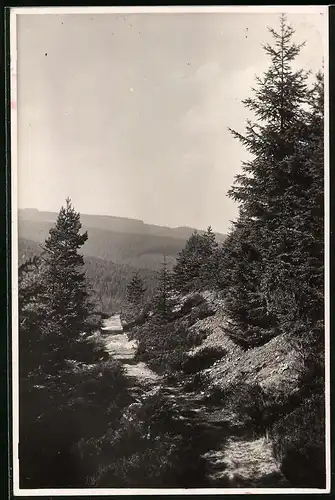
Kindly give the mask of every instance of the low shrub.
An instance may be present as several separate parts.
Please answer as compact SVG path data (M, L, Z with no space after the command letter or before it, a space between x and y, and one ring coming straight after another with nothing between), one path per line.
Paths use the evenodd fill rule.
M209 334L208 330L203 329L197 330L192 329L187 332L186 343L186 347L190 348L198 346L206 339Z
M187 298L181 309L181 313L185 314L189 313L195 306L199 306L205 302L205 300L201 294L194 294Z
M114 457L115 451L112 447L115 443L109 443L110 447L109 459L103 463L87 481L87 486L98 488L175 488L205 487L206 483L204 460L198 455L197 450L193 449L193 443L189 439L185 439L180 435L170 435L150 437L145 436L135 429L128 430L122 433L119 443L123 450L132 450L127 453L122 453L119 457ZM101 462L101 455L98 456Z
M226 397L226 390L223 389L215 386L216 387L211 387L206 397L206 403L216 406L222 406L225 401Z
M324 396L318 394L303 401L298 408L283 417L275 423L272 429L271 434L275 456L281 465L281 469L283 473L294 487L319 488L325 488L325 403Z
M180 371L188 350L200 343L203 336L199 335L195 332L191 332L187 329L187 325L182 320L171 323L159 323L152 321L148 322L136 330L135 338L139 341L136 354L136 359L147 363L153 369L161 373L172 371Z
M284 415L292 411L300 404L301 396L299 392L288 395L283 391L279 391L275 390L272 392L265 390L257 383L252 385L241 382L231 387L226 393L227 403L241 419L252 434L257 435L264 435L274 424L274 423Z
M99 469L97 474L90 478L90 487L107 488L144 488L165 487L167 482L164 477L169 473L173 463L171 456L173 456L175 445L166 439L149 440L148 438L140 450L134 450L133 454L122 456L114 461L110 461ZM124 436L124 440L130 441L132 439L133 447L137 436L132 433Z
M199 311L198 316L199 314L199 320L204 319L208 317L212 316L215 314L215 310L211 308L209 304L206 301L205 303L201 305Z
M188 392L189 391L193 391L202 389L207 386L207 378L203 374L198 372L199 373L192 374L185 382L183 386L184 391Z
M210 367L217 361L226 355L227 353L226 349L215 347L205 347L192 356L188 357L183 363L182 368L185 373L195 373Z

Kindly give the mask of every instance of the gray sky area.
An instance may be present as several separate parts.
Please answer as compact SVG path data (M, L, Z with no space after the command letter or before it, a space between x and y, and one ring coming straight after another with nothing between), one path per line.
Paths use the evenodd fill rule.
M138 218L150 223L172 226L183 225L204 228L211 224L215 230L225 232L237 212L236 204L227 197L227 192L246 155L242 147L228 132L227 126L243 132L247 112L240 101L248 96L256 74L262 74L269 61L260 44L270 41L267 26L278 27L278 14L186 14L113 14L19 15L17 19L18 73L18 203L21 208L29 207L58 211L67 196L72 198L75 208L83 213L106 214ZM291 15L287 18L296 29L296 42L307 42L297 62L300 67L316 72L322 65L324 49L324 19L322 14Z

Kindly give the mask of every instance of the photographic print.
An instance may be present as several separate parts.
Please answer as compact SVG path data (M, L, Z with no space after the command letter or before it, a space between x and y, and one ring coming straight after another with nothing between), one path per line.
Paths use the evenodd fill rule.
M13 480L15 495L71 495L231 493L325 493L330 491L328 269L328 31L326 7L202 7L72 8L17 8L11 10L11 36L12 280Z

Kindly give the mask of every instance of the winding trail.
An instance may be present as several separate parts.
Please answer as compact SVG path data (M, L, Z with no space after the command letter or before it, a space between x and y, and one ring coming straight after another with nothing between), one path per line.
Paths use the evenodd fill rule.
M106 335L105 346L106 351L112 356L122 362L128 376L140 382L155 383L161 378L154 372L143 362L133 362L136 350L137 343L135 340L130 341L123 329L119 314L105 320L102 332Z
M130 341L123 330L119 314L106 319L102 331L105 338L105 348L110 355L122 362L128 375L134 382L134 391L141 393L157 388L161 389L165 395L178 410L179 419L189 428L190 438L199 442L199 449L206 463L206 475L210 487L221 488L232 488L275 487L284 488L289 486L281 473L273 455L271 442L265 438L252 439L244 436L234 428L234 416L229 413L219 406L210 405L205 401L203 392L195 391L186 391L183 382L171 384L154 372L144 362L134 362L134 357L136 350L136 341Z

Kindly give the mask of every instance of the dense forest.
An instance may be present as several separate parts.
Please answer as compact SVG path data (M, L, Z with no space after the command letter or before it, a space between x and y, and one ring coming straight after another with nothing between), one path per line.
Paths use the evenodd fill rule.
M116 264L112 261L100 259L89 256L84 256L84 268L86 276L87 286L90 289L91 297L100 313L109 315L120 311L126 302L126 289L133 276L138 272L145 283L146 289L145 297L149 299L153 294L155 284L156 272L152 270L142 268L138 269L128 265ZM26 260L42 254L44 245L40 245L33 241L27 240L23 238L19 238L19 265Z
M81 255L82 246L95 245L95 233L82 230L80 216L67 199L40 250L36 252L32 243L22 240L19 274L20 395L20 487L209 487L204 464L204 451L213 433L229 449L229 432L236 427L189 427L185 419L176 419L176 408L161 390L144 395L140 404L122 364L107 353L99 330L105 313L119 311L128 337L137 343L135 360L144 363L170 383L190 385L205 406L213 405L234 420L242 419L240 433L247 433L253 443L267 437L287 486L325 488L324 304L324 86L321 72L311 78L302 70L295 70L295 62L302 47L294 42L294 31L282 15L279 32L270 29L274 42L263 47L269 59L269 67L243 104L256 118L247 122L245 132L230 130L250 153L228 194L239 205L239 214L225 240L218 241L210 226L205 232L194 232L177 252L174 263L162 258L157 272L121 266L116 255L119 241L111 231L101 245L101 260ZM257 371L266 370L266 363L279 365L263 379L279 377L280 356L286 345L299 359L298 375L289 374L295 385L291 393L286 385L263 385L257 381ZM198 327L211 318L224 325L225 345L207 343L212 332ZM221 364L227 367L221 391L210 385L208 379ZM176 251L165 238L154 252L171 255ZM147 236L136 241L137 251L149 252L150 242ZM239 365L239 359L249 359L251 368L261 361L258 370ZM235 486L222 479L216 487ZM247 384L248 368L251 372L253 383ZM238 383L228 379L238 371ZM268 486L278 486L271 475ZM131 409L132 418L125 418Z

